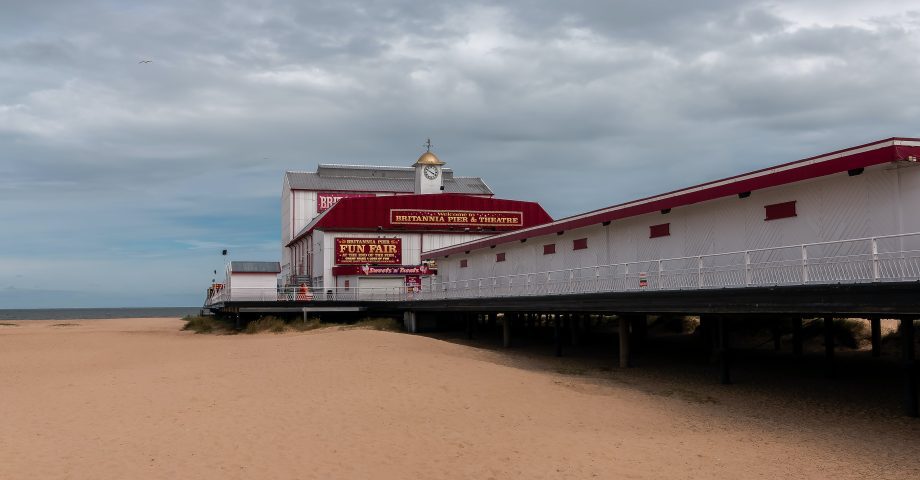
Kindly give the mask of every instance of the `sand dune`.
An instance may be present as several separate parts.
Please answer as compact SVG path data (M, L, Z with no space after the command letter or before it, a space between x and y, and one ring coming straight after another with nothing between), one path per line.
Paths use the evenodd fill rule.
M816 411L777 416L726 389L677 388L674 395L651 395L614 371L600 379L516 366L500 358L503 354L419 336L374 331L326 329L300 334L241 336L196 335L178 331L183 322L173 319L30 321L0 328L0 479L199 478L325 478L640 478L920 478L920 430L916 421L875 422L865 419L824 421Z

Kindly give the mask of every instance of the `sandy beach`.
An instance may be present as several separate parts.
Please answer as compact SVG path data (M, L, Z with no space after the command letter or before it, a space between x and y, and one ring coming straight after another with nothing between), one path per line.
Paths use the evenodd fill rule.
M472 478L619 478L642 479L683 478L920 478L920 422L896 415L853 414L853 408L785 406L781 395L695 383L620 370L576 372L546 366L552 359L537 360L429 337L378 331L331 328L302 333L246 335L198 335L181 331L181 319L146 319L6 322L0 329L0 479L131 479Z

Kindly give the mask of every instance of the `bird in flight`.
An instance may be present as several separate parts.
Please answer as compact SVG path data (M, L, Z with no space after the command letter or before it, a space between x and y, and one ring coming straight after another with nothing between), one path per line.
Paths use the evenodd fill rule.
M141 64L152 63L152 60L142 60L137 63Z

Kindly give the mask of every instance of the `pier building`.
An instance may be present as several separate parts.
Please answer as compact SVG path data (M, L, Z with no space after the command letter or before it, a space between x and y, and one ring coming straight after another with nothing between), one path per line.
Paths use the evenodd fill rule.
M282 194L282 284L310 289L311 293L345 298L352 297L371 298L421 288L421 282L435 273L438 267L432 262L421 262L423 250L441 248L551 221L550 217L537 203L493 198L493 191L479 177L458 177L429 149L410 167L333 165L321 164L315 172L286 172Z

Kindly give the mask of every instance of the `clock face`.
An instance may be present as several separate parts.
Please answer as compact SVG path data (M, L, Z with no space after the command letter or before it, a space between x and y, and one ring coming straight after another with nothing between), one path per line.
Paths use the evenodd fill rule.
M426 178L433 180L437 178L439 174L439 170L437 166L431 165L427 165L429 166L425 166L423 172Z

